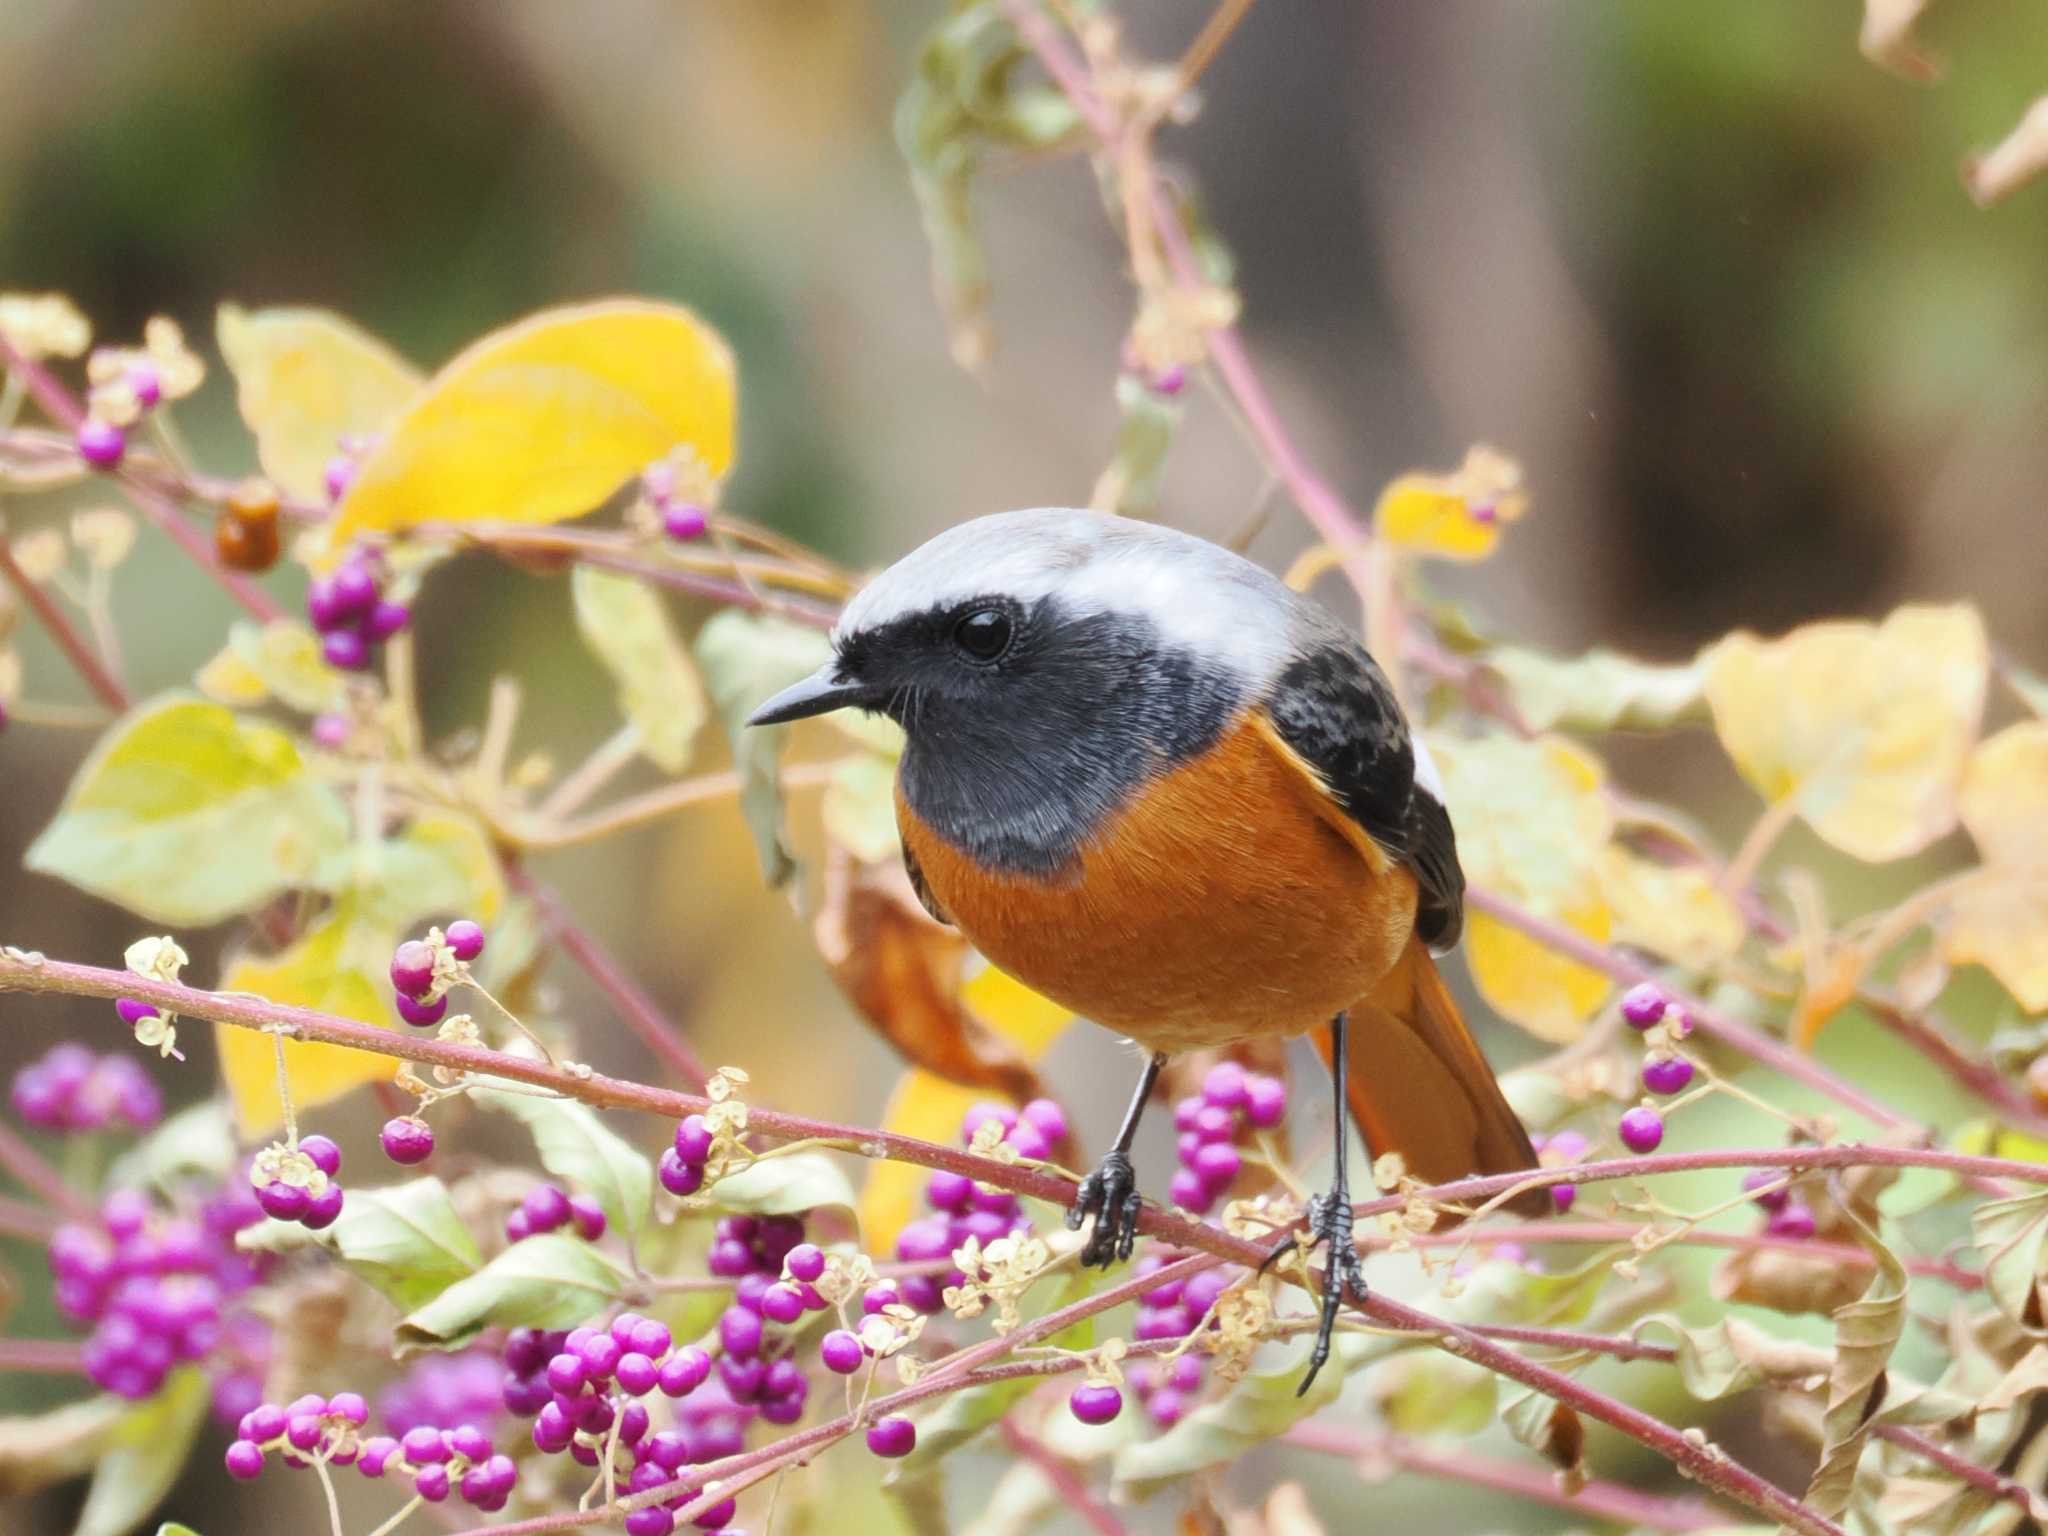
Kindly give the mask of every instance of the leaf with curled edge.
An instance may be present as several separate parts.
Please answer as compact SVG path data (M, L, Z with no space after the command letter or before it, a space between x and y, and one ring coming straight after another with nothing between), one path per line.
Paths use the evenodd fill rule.
M593 1108L577 1102L492 1089L478 1089L471 1097L520 1121L531 1132L541 1164L551 1174L599 1201L611 1226L630 1243L636 1242L652 1211L654 1168L649 1157L610 1128Z
M1675 1343L1678 1370L1688 1392L1697 1399L1711 1402L1764 1384L1793 1385L1823 1381L1831 1370L1834 1358L1829 1351L1801 1341L1781 1338L1736 1317L1726 1317L1709 1327L1695 1327L1677 1314L1659 1314L1639 1320L1629 1335L1639 1341L1658 1332L1668 1333Z
M1588 1480L1585 1465L1585 1427L1576 1410L1532 1389L1516 1396L1501 1413L1502 1421L1516 1440L1541 1454L1557 1468L1558 1487L1568 1495L1577 1494Z
M824 633L781 619L727 608L705 624L696 641L695 654L715 706L726 729L741 782L741 808L758 847L768 885L783 886L794 874L797 867L784 841L779 756L789 726L747 727L747 716L774 693L808 675L828 659L832 650Z
M862 867L843 855L835 855L826 868L825 898L813 928L819 951L835 980L868 1023L912 1064L962 1086L995 1091L1022 1102L1041 1092L1040 1079L1016 1046L971 1016L962 1001L962 979L970 948L957 931L934 922L918 903L900 866Z
M1842 1516L1850 1505L1862 1453L1876 1415L1884 1407L1889 1386L1886 1370L1904 1332L1909 1279L1904 1267L1872 1226L1846 1205L1842 1210L1852 1232L1877 1264L1865 1294L1834 1312L1836 1339L1822 1422L1823 1442L1820 1462L1809 1483L1804 1502L1829 1518Z
M424 1349L452 1350L464 1347L489 1327L569 1328L588 1321L624 1292L630 1278L606 1256L583 1240L558 1232L530 1237L509 1246L476 1273L456 1282L398 1323L393 1340L400 1355Z
M2048 1337L2048 1307L2044 1307L2044 1281L2048 1281L2048 1191L1982 1204L1972 1212L1973 1242L1985 1254L1984 1275L1986 1292L2007 1318L2034 1337Z

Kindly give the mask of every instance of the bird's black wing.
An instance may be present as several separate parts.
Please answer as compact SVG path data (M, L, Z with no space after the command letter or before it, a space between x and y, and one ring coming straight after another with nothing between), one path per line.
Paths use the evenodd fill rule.
M1462 929L1463 878L1449 815L1439 799L1415 781L1415 743L1388 681L1364 647L1349 639L1320 646L1300 656L1281 673L1264 705L1282 740L1319 775L1328 794L1391 857L1415 873L1420 893L1416 930L1428 945L1440 951L1456 943Z

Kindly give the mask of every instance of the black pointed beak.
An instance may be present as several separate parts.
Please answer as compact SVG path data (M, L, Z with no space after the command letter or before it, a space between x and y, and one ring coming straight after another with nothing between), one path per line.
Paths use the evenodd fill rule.
M756 709L745 723L750 727L782 724L831 712L841 708L867 705L877 701L874 691L860 682L840 680L837 676L837 663L836 659L827 663L816 672L776 694Z

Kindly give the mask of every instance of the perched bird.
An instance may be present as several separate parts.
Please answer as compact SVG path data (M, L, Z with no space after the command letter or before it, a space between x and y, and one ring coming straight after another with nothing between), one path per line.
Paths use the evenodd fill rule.
M1347 1175L1346 1106L1374 1155L1400 1152L1409 1171L1431 1182L1535 1167L1535 1155L1431 958L1459 940L1464 882L1439 779L1372 656L1322 609L1242 557L1182 531L1081 510L1039 509L984 516L938 535L862 588L835 625L831 661L759 707L749 724L772 725L851 706L889 715L907 732L895 795L905 863L920 900L1007 973L1151 1053L1112 1148L1080 1187L1068 1225L1094 1218L1082 1262L1105 1265L1130 1257L1140 1207L1129 1147L1159 1072L1169 1054L1327 1028L1326 1057L1337 1085L1334 1183L1308 1210L1311 1245L1328 1243L1320 1333L1303 1391L1325 1360L1343 1296L1364 1294Z

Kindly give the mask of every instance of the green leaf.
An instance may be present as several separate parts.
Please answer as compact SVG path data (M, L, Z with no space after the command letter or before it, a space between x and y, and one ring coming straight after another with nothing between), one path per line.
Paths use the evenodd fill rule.
M458 812L430 811L414 815L399 833L381 841L354 844L324 872L326 889L348 893L356 903L361 924L380 932L402 933L430 916L462 915L493 926L505 902L505 878L487 833L475 818Z
M856 755L842 760L834 769L822 797L821 814L828 837L863 862L876 863L897 855L900 846L894 795L896 764L891 760L875 755Z
M2013 1322L2036 1337L2048 1336L2048 1319L2044 1319L2043 1278L2048 1275L2048 1191L1980 1205L1971 1215L1974 1244L1987 1254L1984 1270L1986 1290L2001 1311Z
M172 1115L111 1164L107 1184L121 1189L153 1186L167 1191L194 1174L216 1182L226 1177L236 1158L237 1140L230 1105L222 1098L208 1098Z
M1428 1351L1388 1362L1374 1377L1372 1389L1387 1422L1392 1429L1410 1434L1439 1434L1462 1437L1479 1433L1493 1422L1497 1412L1497 1378L1489 1370L1438 1351Z
M541 1163L547 1171L599 1201L611 1227L632 1244L650 1217L654 1177L652 1160L605 1125L596 1111L581 1103L492 1090L478 1090L472 1097L521 1121L532 1133Z
M805 1151L783 1156L763 1157L705 1190L712 1202L725 1210L761 1215L792 1214L824 1207L855 1209L857 1199L847 1176L833 1156L821 1151Z
M200 690L220 703L239 706L255 705L273 697L300 713L313 714L342 709L347 702L347 676L325 663L319 638L305 621L283 618L261 625L242 621L231 626L227 647L198 674Z
M374 1285L401 1308L419 1308L457 1282L477 1272L482 1256L441 1180L429 1177L396 1186L370 1190L348 1189L340 1218L320 1236L350 1269Z
M282 891L304 884L348 838L348 818L336 795L310 777L291 737L271 727L242 721L219 705L180 695L145 703L112 726L76 775L58 816L27 852L27 867L60 878L159 923L199 926L248 912Z
M1136 375L1124 374L1118 378L1115 391L1119 412L1119 427L1111 461L1097 481L1090 502L1094 506L1128 517L1147 518L1157 511L1162 474L1173 438L1185 409L1180 396L1164 394Z
M823 633L779 618L757 616L729 608L710 619L698 636L695 653L728 734L742 783L741 807L757 842L769 885L781 886L796 869L782 836L782 804L778 765L780 748L787 726L748 729L744 723L752 710L774 693L814 671L830 657L830 644Z
M212 1391L204 1372L192 1366L175 1370L162 1390L122 1418L106 1441L73 1536L124 1536L141 1524L177 1482L203 1426Z
M571 575L576 622L583 638L617 682L621 712L637 732L640 751L665 773L678 774L688 763L693 739L708 715L703 686L659 596L643 581L580 564Z
M1649 664L1599 647L1571 659L1515 647L1497 647L1487 654L1487 665L1502 677L1523 720L1534 730L1564 729L1581 731L1660 730L1706 720L1703 663L1698 659L1683 665Z
M108 1393L41 1413L0 1418L0 1499L12 1499L91 1470L116 1426L130 1410L128 1403Z
M1305 1341L1287 1351L1287 1363L1277 1369L1247 1375L1219 1397L1200 1406L1162 1436L1125 1447L1114 1459L1113 1486L1116 1499L1143 1499L1204 1469L1229 1464L1254 1447L1274 1439L1336 1399L1352 1371L1403 1346L1401 1342L1346 1332L1336 1336L1333 1356L1306 1394L1297 1395L1308 1355Z
M1045 149L1060 143L1079 128L1078 114L1061 93L1047 86L1015 87L1011 76L1027 54L999 6L989 0L960 7L927 36L895 112L895 137L908 166L932 256L935 286L956 362L973 372L985 363L993 347L986 312L990 289L986 256L975 227L973 185L987 152L998 147Z
M589 1243L560 1232L531 1237L509 1246L480 1271L456 1282L399 1323L394 1338L400 1354L423 1349L457 1349L489 1327L571 1328L589 1320L620 1294L629 1277Z

